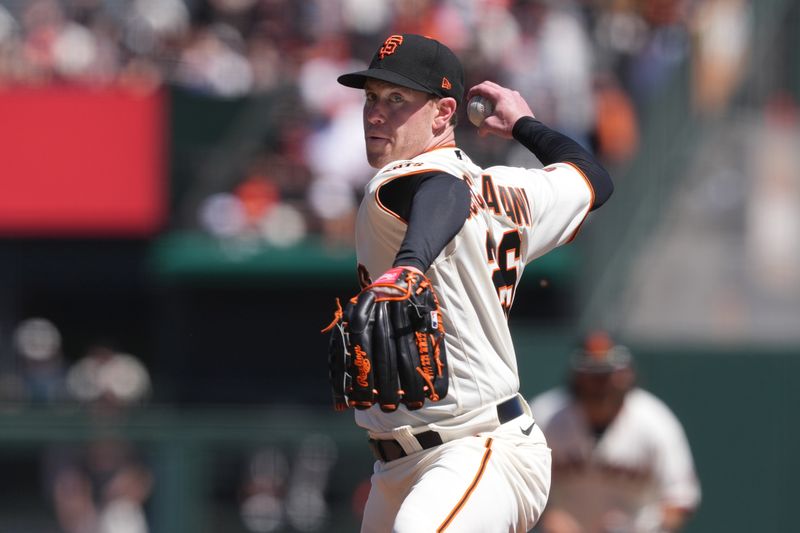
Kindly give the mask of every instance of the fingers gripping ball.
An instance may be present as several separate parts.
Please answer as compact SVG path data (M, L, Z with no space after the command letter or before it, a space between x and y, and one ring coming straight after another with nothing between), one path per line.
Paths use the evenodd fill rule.
M492 114L494 109L491 101L484 97L479 95L475 95L469 100L467 108L467 114L470 121L473 124L477 127L480 127L483 122L488 116Z
M366 409L377 403L383 411L395 411L401 403L411 410L421 408L426 400L437 402L446 396L448 388L448 377L443 324L438 299L429 281L423 274L404 268L393 268L351 300L343 311L339 304L333 323L322 332L331 331L329 351L329 373L336 410L343 410L350 407Z

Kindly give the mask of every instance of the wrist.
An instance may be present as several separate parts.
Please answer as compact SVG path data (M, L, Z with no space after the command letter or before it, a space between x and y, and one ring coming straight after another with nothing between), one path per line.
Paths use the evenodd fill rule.
M401 274L405 267L399 266L395 266L384 272L381 276L376 279L372 285L388 284L392 284L396 283Z
M417 268L412 266L402 265L396 265L385 272L371 285L387 285L385 284L395 285L398 281L404 272L410 271L425 278L424 273Z
M420 261L416 261L410 258L407 258L402 261L394 264L392 270L398 268L407 269L419 274L424 274Z
M519 140L520 136L524 136L524 130L526 126L531 123L541 123L532 115L525 115L516 120L512 128L512 137L517 140Z

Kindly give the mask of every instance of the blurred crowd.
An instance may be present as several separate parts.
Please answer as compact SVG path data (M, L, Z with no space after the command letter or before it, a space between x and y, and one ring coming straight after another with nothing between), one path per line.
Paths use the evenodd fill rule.
M87 347L79 357L66 358L63 349L62 332L55 323L43 317L31 317L18 322L9 336L11 342L0 350L0 406L5 410L12 410L19 406L30 406L49 407L68 403L83 404L103 412L112 412L138 404L148 399L151 393L151 379L148 370L137 357L119 350L110 341L99 341Z
M152 496L162 483L156 465L157 449L145 442L138 442L110 428L155 398L150 371L139 358L120 349L108 340L91 343L77 358L67 353L61 327L45 317L31 317L19 321L0 346L0 414L51 410L84 414L92 427L92 438L48 442L41 447L38 477L44 504L39 510L54 528L26 526L26 531L58 531L64 533L149 533L153 523ZM236 531L268 532L288 530L302 532L324 531L332 519L330 480L339 458L337 445L329 435L312 432L293 445L266 444L250 449L221 450L211 462L214 477L209 482L209 496L217 506L236 509ZM333 490L333 497L351 497L347 490ZM0 456L0 465L6 464L7 457Z
M521 91L539 118L594 150L608 166L624 165L636 153L641 116L648 105L688 57L715 66L699 93L703 105L712 109L726 99L736 81L736 67L747 50L748 0L129 0L0 0L0 86L64 83L91 86L121 85L146 90L167 85L216 98L238 98L286 89L292 93L272 127L278 139L248 153L237 174L188 208L194 225L222 238L255 236L277 245L293 244L308 233L321 234L334 243L349 243L352 238L352 219L359 192L371 175L360 141L362 94L337 85L337 74L362 67L388 34L415 31L444 41L463 59L468 86L488 78ZM485 158L531 165L527 154L517 153L509 143L476 140L462 119L460 142L478 163Z
M307 435L290 451L277 446L265 446L253 451L242 469L236 469L237 473L242 472L238 481L239 516L247 531L262 533L274 531L295 531L302 532L325 531L330 521L331 507L329 488L333 469L338 459L338 447L330 436L320 433Z
M107 341L95 342L74 360L65 356L61 331L55 323L43 317L30 317L16 324L10 336L11 342L0 353L0 411L12 413L25 408L83 409L98 427L106 420L114 420L150 398L152 390L150 372L136 356L123 352ZM126 439L113 436L112 432L83 443L53 443L43 449L40 471L41 485L46 503L59 527L65 533L148 533L145 506L152 492L153 475L147 462L136 445Z
M736 82L736 69L747 49L748 2L744 0L405 0L1 0L0 5L0 86L63 83L93 86L120 85L146 90L167 85L216 98L240 98L288 88L293 97L284 97L286 109L271 126L278 139L249 152L234 176L182 209L192 218L191 224L223 239L236 238L289 246L310 233L323 235L331 244L349 244L359 192L371 175L360 140L362 94L337 85L337 74L362 67L388 34L407 32L422 33L447 43L464 61L468 86L488 78L521 91L539 118L594 150L608 166L624 165L636 153L641 117L648 105L687 58L717 66L698 93L704 107L720 106ZM506 143L475 139L462 119L460 142L478 162L486 158L531 166L529 156Z

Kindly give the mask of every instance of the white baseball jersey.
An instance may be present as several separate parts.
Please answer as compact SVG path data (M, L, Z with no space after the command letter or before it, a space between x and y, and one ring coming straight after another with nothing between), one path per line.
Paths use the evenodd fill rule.
M699 503L700 491L688 442L680 422L663 402L647 391L636 388L627 393L621 412L598 440L592 433L581 412L565 389L554 389L536 397L531 403L533 414L545 434L553 453L553 474L549 506L567 511L576 518L587 533L610 530L612 525L624 531L639 533L660 531L661 505L666 504L692 509Z
M450 379L448 396L436 403L427 402L422 409L410 411L403 406L393 413L383 413L377 405L355 413L357 424L378 436L401 426L437 428L437 423L455 425L469 420L470 412L513 396L518 391L519 383L515 353L507 322L507 313L526 264L554 248L571 240L589 211L593 201L592 188L582 173L571 164L557 163L543 169L529 169L501 166L481 169L456 147L443 147L422 154L410 160L394 162L381 169L367 185L356 223L356 250L362 284L374 280L391 267L407 230L407 223L380 201L380 190L389 182L419 173L442 171L464 180L472 190L470 215L461 229L434 261L427 273L440 300L446 335L445 340Z

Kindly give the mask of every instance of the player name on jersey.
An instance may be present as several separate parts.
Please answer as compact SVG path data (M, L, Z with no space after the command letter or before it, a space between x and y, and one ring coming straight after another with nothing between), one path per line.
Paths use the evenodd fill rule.
M497 215L505 214L516 226L531 226L530 203L526 192L522 187L500 186L495 186L491 175L485 173L481 177L481 194L476 194L474 184L471 178L466 174L462 176L470 187L472 199L470 207L470 218L478 214L479 210L489 210Z
M490 173L481 175L481 194L476 194L473 179L467 174L463 174L462 179L469 185L471 193L470 218L478 214L480 210L486 210L498 215L504 215L517 226L531 226L531 215L530 202L524 187L496 186ZM382 173L388 173L403 169L409 169L426 166L426 162L414 161L404 161L385 169ZM457 157L462 158L460 150L455 150Z

